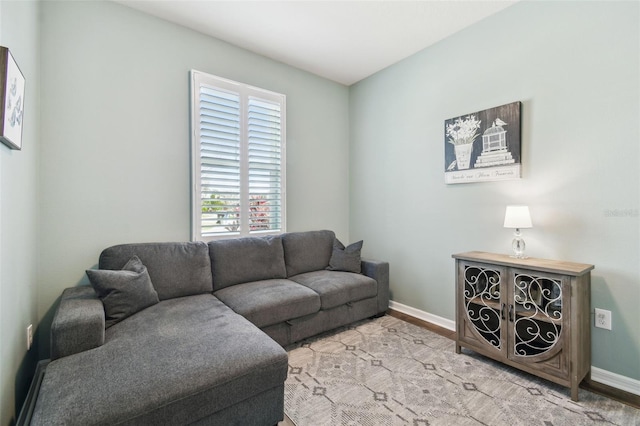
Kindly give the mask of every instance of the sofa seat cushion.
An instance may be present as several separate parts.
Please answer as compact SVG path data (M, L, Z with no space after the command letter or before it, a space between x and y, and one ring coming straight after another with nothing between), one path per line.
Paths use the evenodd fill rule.
M248 321L235 313L212 295L197 295L160 302L107 329L104 346L55 360L48 365L35 408L32 425L56 424L73 425L117 424L189 424L275 387L282 386L287 374L287 354L279 345Z
M292 280L310 289L319 294L321 301L321 308L324 310L333 308L349 302L353 302L377 296L377 282L373 279L364 275L347 272L323 270L305 273L289 278Z
M273 279L240 284L224 288L213 293L218 298L236 312L246 318L258 327L265 327L285 321L318 312L321 304L319 295L307 287L286 279Z

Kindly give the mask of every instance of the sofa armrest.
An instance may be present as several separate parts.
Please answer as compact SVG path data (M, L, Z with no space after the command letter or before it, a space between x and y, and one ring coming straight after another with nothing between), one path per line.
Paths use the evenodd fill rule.
M64 290L51 327L51 356L52 360L95 348L104 344L105 334L105 316L103 304L91 286L81 286Z
M389 263L381 261L367 260L363 259L361 262L361 270L363 274L376 280L378 287L378 313L385 313L389 306L389 300L390 296L389 289Z

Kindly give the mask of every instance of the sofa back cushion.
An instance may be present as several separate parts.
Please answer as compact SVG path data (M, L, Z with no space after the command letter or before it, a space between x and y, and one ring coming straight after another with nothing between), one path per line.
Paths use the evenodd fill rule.
M121 270L132 256L136 255L146 267L150 278L160 300L213 292L212 282L211 267L207 244L203 242L165 242L161 243L140 243L116 245L102 251L99 261L99 269Z
M315 231L288 233L282 235L287 275L289 277L303 273L325 269L329 265L335 236L335 232L328 230L323 230L319 231Z
M281 236L271 236L269 237L253 237L212 241L208 243L211 263L214 290L216 291L229 286L248 282L271 279L286 278L286 271L284 259L284 254Z

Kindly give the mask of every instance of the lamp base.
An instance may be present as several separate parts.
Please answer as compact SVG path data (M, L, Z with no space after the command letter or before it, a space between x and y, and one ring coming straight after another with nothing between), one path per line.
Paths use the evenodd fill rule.
M516 229L514 233L514 238L512 242L513 255L509 256L518 259L525 259L529 257L524 254L526 245L525 242L521 236L520 230Z

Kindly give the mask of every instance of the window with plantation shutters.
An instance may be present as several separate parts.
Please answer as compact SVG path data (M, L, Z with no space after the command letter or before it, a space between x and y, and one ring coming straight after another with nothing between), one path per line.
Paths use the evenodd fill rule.
M192 198L193 222L192 231L194 240L209 240L219 237L242 236L280 233L285 231L285 96L196 71L191 71L192 95L192 149L193 193Z

